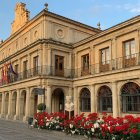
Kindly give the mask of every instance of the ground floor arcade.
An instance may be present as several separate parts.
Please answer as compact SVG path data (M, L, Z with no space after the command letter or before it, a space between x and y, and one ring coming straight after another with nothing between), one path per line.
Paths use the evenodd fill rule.
M83 112L87 113L94 112L100 113L101 112L106 112L114 116L114 117L118 116L122 116L128 114L139 115L140 113L140 85L138 81L136 80L130 80L132 81L116 82L100 83L96 84L84 85L71 87L67 86L60 86L53 85L45 86L45 94L43 95L37 95L32 92L35 87L29 87L20 89L16 89L7 91L4 91L0 93L0 116L3 118L19 120L26 120L30 116L34 116L34 115L37 111L37 105L40 103L45 103L46 105L46 111L50 113L51 112L64 112L65 108L65 99L67 95L72 96L72 98L74 105L74 114L79 114Z

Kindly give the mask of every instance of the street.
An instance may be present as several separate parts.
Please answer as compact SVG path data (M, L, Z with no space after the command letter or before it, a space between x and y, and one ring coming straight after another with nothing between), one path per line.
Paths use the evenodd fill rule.
M64 134L66 133L53 131L43 130L39 130L35 128L32 129L28 128L27 124L23 123L24 122L16 121L0 119L0 140L84 140L84 138L82 135L81 137L77 136L71 136Z

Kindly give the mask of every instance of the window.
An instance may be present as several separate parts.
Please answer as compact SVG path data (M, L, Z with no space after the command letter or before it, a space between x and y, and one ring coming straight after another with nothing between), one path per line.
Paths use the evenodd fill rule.
M89 54L85 54L87 55L83 55L82 58L82 75L86 75L89 74Z
M124 42L124 56L126 56L126 58L135 57L134 53L135 55L135 43L134 39L129 41Z
M91 105L90 96L90 92L87 88L83 88L85 89L82 89L80 96L80 110L83 112L90 112L91 110Z
M27 78L27 63L28 61L27 60L23 62L23 78Z
M15 69L15 73L19 74L18 73L18 64L16 64L15 67L14 71Z
M99 91L99 111L112 112L112 93L109 87L105 86L102 86Z
M122 101L122 111L125 112L140 112L140 87L136 84L132 82L130 82L126 84L122 87L121 93Z
M58 76L63 76L64 74L64 57L62 56L55 55L55 74Z
M100 52L100 72L108 71L109 69L109 58L110 60L109 55L109 48L103 48L105 49L101 49Z
M123 63L124 67L128 67L136 65L136 60L135 56L136 58L135 51L135 43L134 39L132 40L131 40L124 42L124 56Z
M14 70L15 74L14 75L14 81L17 81L18 77L18 64L16 64Z
M87 55L82 56L82 66L83 70L89 69L89 54L85 54Z
M105 48L101 50L101 63L104 64L109 64L109 48Z
M33 73L34 75L38 74L38 56L37 56L33 58Z

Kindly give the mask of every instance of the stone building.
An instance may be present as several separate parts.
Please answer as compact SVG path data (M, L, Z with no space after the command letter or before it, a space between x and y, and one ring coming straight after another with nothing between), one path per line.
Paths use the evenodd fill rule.
M11 25L11 35L4 41L0 45L0 72L1 70L0 79L1 79L0 86L0 117L12 119L26 120L28 116L33 116L37 111L37 104L45 101L47 108L45 109L49 112L65 111L65 100L66 96L72 96L74 107L74 114L79 114L83 112L87 113L94 112L100 113L101 112L106 112L114 116L122 116L127 114L140 115L140 58L139 54L140 50L140 15L112 27L103 31L61 16L49 11L47 6L38 14L30 20L29 17L29 11L26 10L24 3L17 3L15 9L15 18ZM43 89L45 94L41 95L37 95L33 91L37 88Z

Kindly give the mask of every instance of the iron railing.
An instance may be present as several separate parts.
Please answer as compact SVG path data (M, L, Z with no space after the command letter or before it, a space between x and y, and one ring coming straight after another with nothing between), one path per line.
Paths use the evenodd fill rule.
M7 76L6 80L1 79L0 85L3 85L11 83L18 81L24 80L30 78L32 78L36 76L55 76L59 77L72 78L72 70L70 69L65 69L65 68L62 70L56 70L55 67L49 66L39 66L34 68L21 72L22 73L13 74L9 74L11 75Z
M93 75L109 71L113 71L121 69L129 68L131 67L140 65L140 57L139 52L138 54L134 54L129 56L122 57L120 58L114 59L100 63L96 64L81 68L73 69L68 69L64 68L63 70L58 70L54 68L56 67L50 66L40 66L21 72L22 73L13 74L6 78L9 80L1 80L0 86L1 85L2 85L15 82L18 81L30 78L37 76L52 76L68 78L77 78L82 76Z
M122 57L115 59L110 60L102 62L92 65L89 66L85 68L78 68L74 70L73 77L77 78L78 77L89 75L93 75L98 74L104 72L112 71L117 70L128 68L140 65L140 53L136 53L138 54L129 55L129 56Z

